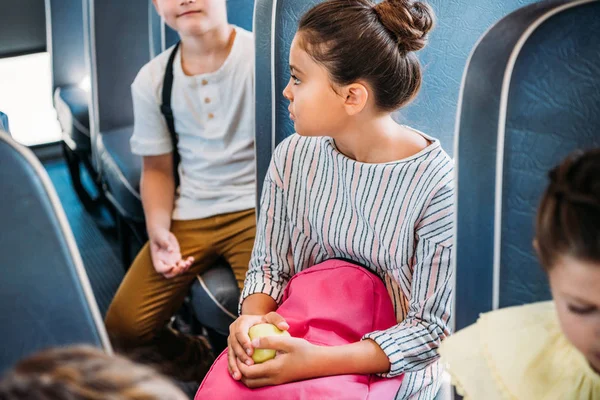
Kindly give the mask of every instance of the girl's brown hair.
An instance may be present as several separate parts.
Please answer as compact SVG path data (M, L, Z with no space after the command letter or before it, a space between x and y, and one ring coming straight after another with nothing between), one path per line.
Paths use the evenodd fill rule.
M434 14L430 6L423 2L408 0L387 0L377 4L369 0L329 0L314 7L304 15L299 24L299 44L314 60L326 67L333 82L339 85L345 85L363 80L369 84L374 92L375 102L378 108L383 111L392 111L405 105L413 99L420 89L422 77L420 64L414 53L424 47L427 42L427 35L434 25Z
M100 400L104 399L123 400L183 400L187 398L183 393L169 381L150 368L135 364L122 357L105 355L102 351L86 346L47 350L20 362L0 383L0 400Z
M595 149L586 152L573 154L549 173L550 183L543 195L537 216L536 231L536 247L542 266L547 270L553 267L561 256L567 255L579 260L600 263L600 149Z

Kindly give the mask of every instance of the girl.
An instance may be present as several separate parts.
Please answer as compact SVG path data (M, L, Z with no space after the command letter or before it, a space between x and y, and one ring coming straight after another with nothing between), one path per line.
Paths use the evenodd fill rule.
M231 325L228 343L228 366L231 377L252 388L332 375L353 374L376 374L391 378L405 374L396 398L433 398L439 386L438 344L448 335L451 310L451 272L453 209L453 165L437 140L392 120L392 112L404 106L416 96L421 84L421 71L415 52L423 48L434 22L433 11L425 3L406 0L390 0L377 4L367 0L331 0L316 6L301 19L290 53L291 78L284 92L297 133L281 143L275 151L265 182L255 245L241 300L241 316ZM343 346L322 347L298 338L266 339L251 344L248 334L249 327L262 322L270 322L285 330L290 326L277 311L290 278L301 271L331 258L342 258L365 266L381 278L393 303L397 324L388 329L366 333L362 340ZM274 360L254 365L251 356L257 346L278 350L279 354ZM323 301L312 297L305 302ZM336 286L336 279L327 283Z
M440 351L448 363L458 389L468 399L595 399L600 397L600 148L567 159L550 173L550 183L543 196L537 218L535 247L542 265L548 276L554 301L504 309L483 315L477 323L445 341Z

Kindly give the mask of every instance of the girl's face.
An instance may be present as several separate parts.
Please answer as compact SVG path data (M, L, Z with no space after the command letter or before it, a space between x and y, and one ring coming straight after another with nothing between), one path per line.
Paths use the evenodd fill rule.
M343 88L334 90L326 68L315 62L305 50L299 44L298 33L291 44L290 57L290 66L291 76L283 94L290 102L289 109L290 117L293 121L297 133L304 136L335 136L336 132L342 130L348 119L348 115L344 106L345 98L337 93L342 93Z
M226 4L225 0L152 0L158 12L168 25L175 30L182 36L198 36L215 29L227 23L227 17Z
M568 339L587 359L596 372L600 373L600 263L591 263L564 256L550 269L549 276L550 284L562 330Z

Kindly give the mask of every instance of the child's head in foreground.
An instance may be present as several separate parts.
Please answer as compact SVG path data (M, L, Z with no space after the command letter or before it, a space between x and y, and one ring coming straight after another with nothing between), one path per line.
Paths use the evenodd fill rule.
M47 350L29 357L18 363L0 382L0 400L99 400L103 399L120 400L186 400L186 396L168 380L150 368L136 364L122 357L110 356L95 348L84 346L72 347Z
M596 371L600 373L600 148L572 155L549 173L550 183L543 195L537 217L535 246L543 268L547 272L561 327L566 337L587 359L590 364Z

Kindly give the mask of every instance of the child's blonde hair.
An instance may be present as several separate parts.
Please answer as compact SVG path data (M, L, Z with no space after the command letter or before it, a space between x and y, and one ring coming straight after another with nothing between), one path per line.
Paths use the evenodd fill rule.
M175 385L150 368L136 364L120 356L110 356L99 350L88 346L72 347L48 350L32 356L20 362L0 382L0 400L47 400L75 400L128 399L145 400L182 400L187 398Z

